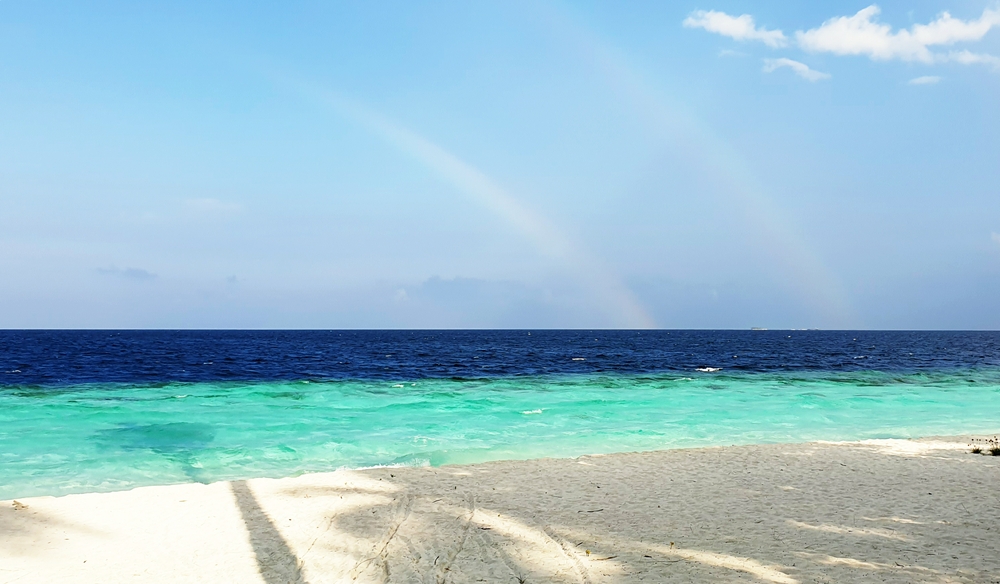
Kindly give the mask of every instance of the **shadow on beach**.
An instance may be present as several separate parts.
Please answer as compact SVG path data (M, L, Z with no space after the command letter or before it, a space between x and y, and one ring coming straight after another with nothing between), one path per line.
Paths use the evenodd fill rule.
M727 582L746 579L783 584L817 581L928 582L987 582L1000 580L995 501L976 495L1000 477L996 463L957 451L937 453L895 452L861 446L805 444L744 447L587 457L573 460L501 462L463 467L381 469L304 476L294 479L252 481L265 508L275 517L311 518L305 530L287 533L289 547L298 552L305 576L320 575L315 581L392 582L593 582L668 581Z
M152 579L186 581L181 575L209 574L268 584L312 582L403 583L487 582L530 583L713 582L747 581L786 584L813 582L970 583L1000 582L996 483L1000 483L1000 459L970 454L962 445L915 441L871 441L867 443L744 446L491 463L466 466L374 469L303 475L299 477L155 488L141 492L30 500L28 508L0 507L0 555L17 563L0 561L0 582L34 572L54 575L46 581L116 581L113 576L148 569ZM81 561L88 560L95 578L83 578ZM59 512L89 525L59 523Z
M283 584L298 583L307 584L303 577L300 562L281 534L260 506L246 481L233 481L229 484L247 530L261 576L266 584Z
M126 425L101 433L97 438L107 443L128 450L148 450L176 463L192 482L207 483L197 462L197 455L215 440L216 431L211 425L189 422L174 422L161 424ZM268 516L262 509L252 490L245 480L229 481L230 488L244 524L262 578L266 584L307 584L302 574L301 563Z

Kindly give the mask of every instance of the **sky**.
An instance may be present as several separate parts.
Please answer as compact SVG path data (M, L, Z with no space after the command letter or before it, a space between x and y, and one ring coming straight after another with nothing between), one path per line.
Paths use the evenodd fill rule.
M549 0L480 2L74 2L7 0L0 2L0 328L653 328L999 329L1000 306L1000 2L971 0L891 2L558 2Z

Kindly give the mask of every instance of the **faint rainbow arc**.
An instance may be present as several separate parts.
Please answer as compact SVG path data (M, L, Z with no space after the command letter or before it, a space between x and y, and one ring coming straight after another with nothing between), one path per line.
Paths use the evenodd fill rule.
M564 11L547 10L550 22L570 37L585 56L597 65L611 81L613 88L627 97L638 111L652 121L660 135L684 141L685 150L692 158L691 162L709 167L708 175L726 182L728 188L722 190L750 216L761 234L770 253L792 276L792 287L801 299L821 316L824 323L836 326L857 326L858 318L849 301L844 285L798 232L786 212L767 196L746 163L734 149L716 136L693 114L680 105L671 102L651 87L651 83L629 63L625 55Z
M558 260L571 270L577 280L586 286L597 298L602 306L612 307L615 319L627 328L655 328L656 323L638 299L613 270L566 235L553 223L515 198L484 173L433 142L374 111L330 92L320 92L321 99L336 110L359 123L403 152L414 158L458 190L510 224L531 240L544 255Z

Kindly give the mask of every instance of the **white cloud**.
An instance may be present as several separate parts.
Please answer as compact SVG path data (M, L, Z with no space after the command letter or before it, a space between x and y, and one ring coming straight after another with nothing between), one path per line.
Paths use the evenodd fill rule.
M694 12L682 22L684 27L691 28L702 28L708 31L742 41L753 40L760 41L771 47L781 47L787 45L787 39L782 31L759 28L755 25L753 17L747 14L736 17L723 12L698 10Z
M881 10L877 5L872 5L851 16L843 16L829 19L818 28L796 32L796 39L801 48L815 52L826 52L842 55L864 55L874 60L890 60L895 59L928 63L945 60L968 64L972 63L993 62L994 57L987 55L976 55L967 51L945 55L935 55L929 47L981 40L993 26L1000 26L1000 10L986 9L978 19L966 21L952 17L948 12L941 13L937 19L927 24L916 24L908 30L902 29L894 32L891 26L875 21Z
M764 59L765 64L763 70L766 73L770 73L780 68L787 67L793 70L793 72L799 76L812 82L830 78L830 74L817 71L812 69L805 64L800 62L785 58L779 58L777 59Z
M991 234L991 238L995 243L1000 244L1000 233L992 232Z
M941 77L937 76L922 76L911 79L908 83L911 85L929 85L938 83L941 81Z

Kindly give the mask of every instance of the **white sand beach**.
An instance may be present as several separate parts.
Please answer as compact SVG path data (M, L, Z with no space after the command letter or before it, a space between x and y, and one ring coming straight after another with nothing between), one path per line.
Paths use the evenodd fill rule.
M300 477L140 488L125 492L17 499L0 503L0 583L63 582L261 582L269 584L289 582L515 582L538 583L683 582L764 582L782 584L814 582L1000 582L1000 458L969 454L968 437L863 442L741 446L492 463L438 468L393 468L313 474Z

